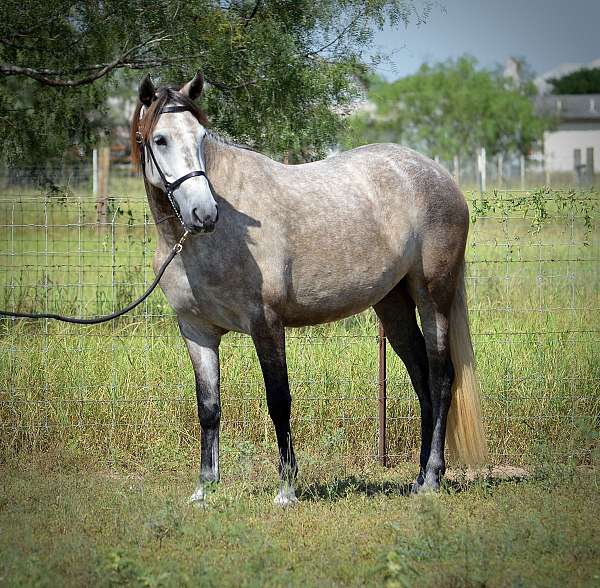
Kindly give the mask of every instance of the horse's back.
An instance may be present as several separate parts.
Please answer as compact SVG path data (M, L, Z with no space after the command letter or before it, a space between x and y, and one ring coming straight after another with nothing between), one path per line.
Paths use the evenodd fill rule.
M293 166L284 166L280 177L285 186L284 195L294 194L295 204L300 210L303 206L326 208L331 210L346 209L358 214L369 212L384 220L387 224L399 217L414 216L415 223L420 218L428 222L431 216L452 215L457 211L464 213L466 206L462 193L447 170L431 159L407 147L392 143L382 143L363 146L337 154L319 161Z

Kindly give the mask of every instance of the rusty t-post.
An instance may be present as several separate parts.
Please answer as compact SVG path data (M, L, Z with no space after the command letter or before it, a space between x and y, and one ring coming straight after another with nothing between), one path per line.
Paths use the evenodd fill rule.
M386 386L387 382L386 355L386 336L381 322L379 320L378 344L379 352L378 365L379 363L378 384L378 420L379 424L378 431L378 456L380 464L385 467L387 463L386 430L386 412L387 390Z

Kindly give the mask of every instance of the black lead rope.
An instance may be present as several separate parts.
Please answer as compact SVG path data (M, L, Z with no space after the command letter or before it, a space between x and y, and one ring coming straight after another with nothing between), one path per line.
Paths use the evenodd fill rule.
M168 256L159 269L154 280L143 295L125 307L111 314L97 317L87 318L69 317L52 313L36 313L12 312L0 310L0 316L15 318L44 319L52 319L64 322L78 324L97 324L107 322L125 314L135 308L145 300L154 291L168 266L175 257L181 252L183 243L189 234L187 230L182 237L172 248Z

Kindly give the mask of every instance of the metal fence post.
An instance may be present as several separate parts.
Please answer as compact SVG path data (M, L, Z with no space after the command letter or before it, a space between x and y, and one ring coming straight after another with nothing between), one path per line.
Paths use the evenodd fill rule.
M385 467L387 463L386 428L387 379L386 358L386 338L382 323L378 321L379 328L378 335L378 342L379 354L378 363L379 367L378 378L378 419L379 423L378 432L378 456L380 464Z

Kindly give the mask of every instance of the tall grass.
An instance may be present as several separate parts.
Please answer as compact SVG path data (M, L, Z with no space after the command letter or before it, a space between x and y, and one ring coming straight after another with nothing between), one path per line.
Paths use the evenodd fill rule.
M550 443L556 458L571 455L584 463L594 457L600 420L600 309L597 193L573 194L543 191L526 194L506 192L471 198L473 221L467 254L467 287L487 438L493 462L528 463L537 459L540 445ZM136 462L150 467L187 460L197 452L198 434L192 371L172 314L159 291L131 314L110 324L86 327L58 323L3 320L0 326L0 445L4 454L60 447L120 463ZM0 201L0 307L88 315L107 313L133 299L153 277L150 266L156 238L142 195L112 199L107 227L97 227L93 201L86 195L73 192L59 197L7 193ZM293 397L293 429L301 460L340 456L357 464L372 461L377 449L377 325L372 311L338 323L288 331L287 350ZM274 435L267 414L259 366L249 338L230 333L221 347L224 449L242 456L274 445ZM419 408L401 362L388 349L388 440L392 461L414 458L419 448Z

